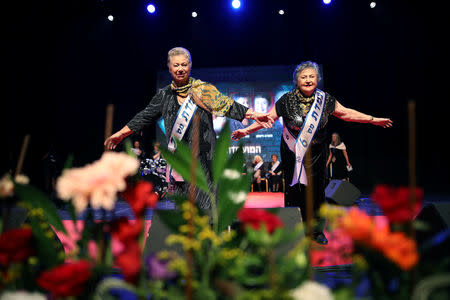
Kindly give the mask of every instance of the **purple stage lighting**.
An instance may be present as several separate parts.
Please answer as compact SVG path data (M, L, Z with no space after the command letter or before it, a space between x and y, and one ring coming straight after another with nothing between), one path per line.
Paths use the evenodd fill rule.
M231 3L232 7L235 9L239 9L241 5L241 2L238 0L233 0Z
M327 5L331 3L331 0L323 0L323 3Z

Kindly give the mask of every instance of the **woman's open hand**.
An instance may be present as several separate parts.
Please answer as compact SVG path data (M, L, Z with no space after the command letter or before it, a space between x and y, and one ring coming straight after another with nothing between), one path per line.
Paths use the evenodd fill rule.
M105 140L104 144L108 150L110 150L115 149L118 144L126 137L119 131L109 137Z
M254 111L253 114L252 119L254 120L262 126L264 127L262 128L272 128L273 122L274 124L274 120L269 114L265 113L261 113Z
M231 136L232 140L236 141L243 137L247 135L246 130L244 129L240 129L238 130L237 130L233 132L232 132Z
M372 121L370 123L374 125L380 126L384 128L388 128L393 126L393 121L391 119L387 118L376 118L374 117Z

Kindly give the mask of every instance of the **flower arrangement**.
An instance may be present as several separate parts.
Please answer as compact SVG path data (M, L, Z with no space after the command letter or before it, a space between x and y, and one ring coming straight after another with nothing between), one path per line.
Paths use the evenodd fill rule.
M428 248L419 247L410 231L411 222L421 202L423 192L417 189L415 206L408 201L410 193L384 186L377 187L372 197L382 208L389 219L389 225L378 224L376 219L355 208L347 209L329 206L322 207L321 214L329 220L332 227L338 228L353 240L353 284L332 290L313 279L309 257L310 240L305 236L302 224L287 229L275 210L243 208L250 182L250 175L241 175L244 158L242 148L228 157L229 135L226 128L218 138L210 177L196 162L195 153L179 140L176 153L161 149L166 161L188 182L208 195L212 203L210 211L201 211L189 195L171 195L178 209L154 211L172 232L166 239L167 249L154 253L143 253L146 232L144 228L145 209L155 209L158 199L151 184L135 176L139 164L135 158L124 153L105 152L100 160L82 168L67 169L58 180L57 187L59 196L66 201L75 229L73 250L65 253L54 232L67 233L56 208L44 194L28 184L24 178L5 175L0 181L0 199L3 210L0 232L0 299L117 299L117 291L126 291L141 299L173 299L337 299L354 299L356 284L368 278L374 299L408 299L417 295L422 283L433 284L435 270L431 271L424 262L424 253ZM134 215L133 221L124 217L106 216L106 212L114 208L118 194L127 202ZM13 208L27 212L27 223L17 228L7 226ZM99 221L94 220L92 208L105 212L105 218ZM80 227L76 221L83 215L84 226ZM440 265L443 273L448 264L448 259Z

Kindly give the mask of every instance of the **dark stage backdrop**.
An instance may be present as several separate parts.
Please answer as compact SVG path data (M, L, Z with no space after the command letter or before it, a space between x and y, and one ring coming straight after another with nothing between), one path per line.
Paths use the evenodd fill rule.
M166 69L168 50L177 46L187 47L192 55L194 76L212 82L228 94L242 80L213 77L228 75L212 71L208 74L197 73L206 68L239 70L241 66L293 66L277 77L273 87L283 82L290 84L294 65L306 60L318 61L323 66L326 91L336 97L342 105L376 116L393 118L394 128L385 129L365 124L348 123L335 118L330 119L330 133L339 132L347 147L353 170L352 182L369 191L378 183L401 185L408 184L408 123L407 102L412 99L417 101L417 151L418 185L425 187L425 193L449 193L450 166L446 144L448 127L448 77L439 73L448 69L450 51L446 41L449 19L438 1L427 3L416 1L377 1L376 9L370 9L366 1L335 1L326 6L320 1L277 1L247 0L239 12L232 10L228 1L157 1L157 14L149 16L142 1L94 0L43 1L6 1L4 45L6 52L3 62L4 86L0 93L2 101L0 121L2 125L0 167L1 175L15 168L24 134L32 134L23 170L35 185L42 181L44 156L54 148L60 170L69 153L74 153L74 166L81 166L98 159L103 151L105 108L110 102L115 105L114 130L119 130L140 110L144 108L156 91L157 71ZM154 129L147 131L150 152ZM198 9L199 16L192 19L191 14L193 8ZM282 17L277 13L281 5L286 12ZM114 14L114 22L108 21L107 15ZM271 75L257 70L258 75ZM247 85L257 84L254 79ZM168 78L162 85L171 83Z

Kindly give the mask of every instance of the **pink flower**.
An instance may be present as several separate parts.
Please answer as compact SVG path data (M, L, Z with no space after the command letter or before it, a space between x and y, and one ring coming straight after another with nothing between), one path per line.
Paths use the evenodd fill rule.
M126 187L125 177L135 174L139 166L138 160L123 153L105 152L100 160L81 168L75 168L64 171L62 176L58 179L56 188L60 198L67 201L71 199L75 208L78 213L84 210L90 202L93 208L103 208L109 210L113 210L116 199L116 193L119 191L124 191Z

